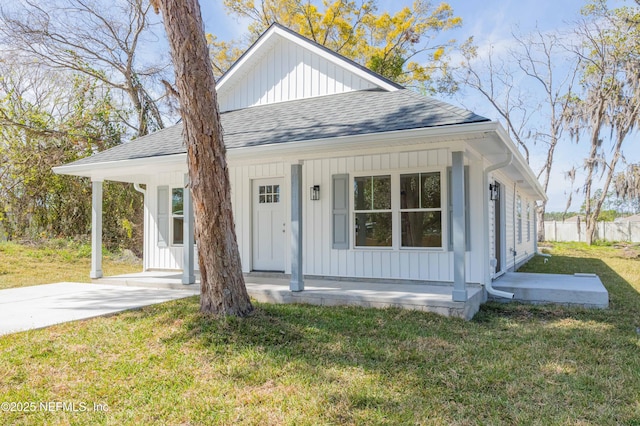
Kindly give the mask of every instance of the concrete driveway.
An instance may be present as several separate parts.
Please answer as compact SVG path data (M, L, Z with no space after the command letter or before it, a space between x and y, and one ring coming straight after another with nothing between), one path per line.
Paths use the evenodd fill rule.
M172 289L161 289L64 282L60 283L10 289L0 290L0 335L49 326L55 324L95 317L191 296L199 293L199 286L191 286L185 289L176 290Z

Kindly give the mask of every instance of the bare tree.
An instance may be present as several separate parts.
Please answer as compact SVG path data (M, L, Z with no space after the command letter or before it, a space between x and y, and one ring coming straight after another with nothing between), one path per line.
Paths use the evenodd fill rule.
M496 59L490 50L485 60L478 60L476 50L473 46L465 45L464 80L465 84L479 92L493 107L504 121L509 133L524 153L526 160L530 162L530 149L536 144L543 145L545 159L537 174L545 193L548 189L557 145L562 139L564 131L563 119L569 108L578 72L578 61L574 55L568 55L566 48L567 41L558 34L537 31L526 37L513 34L516 47L510 48L507 61ZM538 240L544 241L544 216L546 209L546 200L537 204ZM533 96L532 87L538 95Z
M640 122L640 29L639 10L635 8L608 9L604 1L594 1L585 11L586 18L576 30L583 43L580 49L575 52L582 60L581 79L584 93L572 101L572 112L567 117L567 123L572 126L572 132L578 141L584 132L589 144L589 154L584 163L586 174L584 187L585 203L586 240L589 245L594 241L597 220L616 172L619 161L623 158L622 145ZM594 189L594 181L599 172L604 179L599 197L593 199ZM610 144L605 143L605 139L609 140Z
M158 56L147 59L141 58L140 49L158 41L149 18L150 6L146 0L117 0L109 2L102 0L54 0L46 2L23 0L18 7L14 1L4 5L0 10L0 47L15 58L24 58L26 62L34 60L41 65L57 69L64 69L82 73L122 93L134 116L133 120L123 116L123 122L139 136L164 127L159 101L164 95L158 92L159 82L169 70L169 62Z
M196 219L196 236L199 243L199 262L201 278L201 312L222 315L246 316L253 308L247 293L242 273L231 206L230 185L213 72L208 55L208 50L198 0L152 0L154 7L162 12L171 50L184 125L184 136L187 149L190 183Z

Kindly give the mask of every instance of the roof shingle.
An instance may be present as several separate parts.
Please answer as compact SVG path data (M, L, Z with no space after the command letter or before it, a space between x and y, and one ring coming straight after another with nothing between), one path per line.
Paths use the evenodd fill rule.
M229 149L348 136L482 122L490 120L474 113L428 97L423 96L406 89L390 92L376 90L358 91L252 107L239 110L225 112L221 114L225 145ZM161 130L67 165L83 165L186 153L182 135L182 123Z

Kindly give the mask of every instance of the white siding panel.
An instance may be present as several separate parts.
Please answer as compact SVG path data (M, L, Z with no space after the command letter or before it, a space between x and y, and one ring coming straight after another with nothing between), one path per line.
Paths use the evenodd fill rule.
M452 253L443 250L387 249L361 249L333 250L331 242L332 229L331 178L334 174L348 173L352 176L359 173L401 173L405 169L414 171L421 168L445 168L449 162L449 155L446 149L399 152L306 160L303 164L303 272L308 275L368 278L389 278L448 282L452 281ZM290 162L278 161L254 165L230 165L230 173L232 202L243 271L251 271L252 208L251 180L266 177L283 177L285 184L283 197L286 201L286 221L290 225ZM148 186L147 199L148 210L145 214L149 224L146 234L147 259L144 268L179 269L182 265L182 247L158 248L155 222L156 206L155 188L159 185L182 186L182 173L161 175L157 180ZM483 245L482 218L477 219L472 215L472 253L467 254L467 277L470 282L481 282L483 278L484 254L478 251ZM513 241L512 223L513 183L501 175L495 175L505 187L503 193L506 203L506 233L507 265L511 266L513 259L508 253ZM471 203L475 206L482 202L481 182L482 164L470 164ZM519 257L532 253L534 236L526 242L526 217L523 221L523 243L516 247ZM309 200L309 188L313 185L321 185L320 201ZM290 272L290 252L286 250L285 262L286 272ZM352 228L349 237L352 246L354 237ZM289 225L285 242L290 242ZM394 217L396 226L400 218ZM349 220L353 228L353 216ZM352 199L349 207L353 210ZM527 199L523 197L525 207Z
M358 90L376 88L371 83L320 56L313 53L288 40L282 38L253 65L251 71L241 76L235 77L232 86L222 86L218 98L221 110L226 111L248 107L311 97L328 95Z

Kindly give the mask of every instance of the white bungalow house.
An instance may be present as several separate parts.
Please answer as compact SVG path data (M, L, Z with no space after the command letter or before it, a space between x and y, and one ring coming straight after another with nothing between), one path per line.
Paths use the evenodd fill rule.
M471 112L413 92L281 26L272 25L220 80L217 87L228 160L236 229L244 272L273 271L291 275L291 291L303 291L305 277L344 278L391 282L435 282L452 286L453 301L465 301L468 284L478 284L491 291L491 280L527 261L536 253L534 202L546 197L535 176L501 125ZM134 183L144 194L144 270L183 270L183 283L194 281L194 248L190 195L185 189L187 166L181 124L168 128L55 169L56 173L88 177L93 181L93 257L91 277L101 277L101 242L102 182L108 180Z

